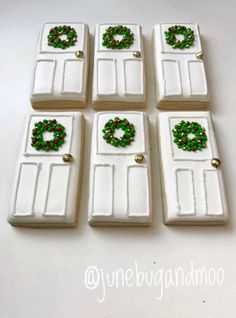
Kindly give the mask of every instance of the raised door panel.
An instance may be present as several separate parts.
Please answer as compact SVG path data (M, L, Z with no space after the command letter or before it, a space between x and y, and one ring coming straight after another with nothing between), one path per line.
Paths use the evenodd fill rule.
M113 195L114 191L113 176L113 165L100 164L99 165L95 165L93 171L92 170L93 176L92 175L93 181L93 191L92 200L93 204L92 209L92 215L99 216L111 216L113 213ZM106 186L106 190L104 194L104 185Z
M150 214L150 195L148 175L148 170L146 166L133 166L128 166L127 190L128 188L128 205L127 212L128 216L133 216L137 217L146 216Z
M182 94L182 88L180 75L180 71L179 62L176 60L163 60L162 63L163 76L164 90L164 95L167 96L178 96Z
M48 183L47 192L44 211L44 216L64 216L66 212L68 194L70 183L70 165L62 164L51 164L50 167Z
M198 95L206 95L207 93L207 86L205 72L204 65L202 61L188 61L187 65L188 69L189 81L190 90L190 94L191 96Z
M195 197L194 184L193 171L190 169L176 169L175 171L176 183L176 191L177 191L176 195L177 199L178 213L180 216L183 215L194 215L195 213Z
M40 168L39 164L32 162L22 162L19 167L16 185L14 203L13 211L15 216L30 216L34 214L34 210L35 198L37 189L38 177Z
M70 59L72 60L67 60L64 62L63 79L62 92L63 94L70 93L80 94L83 92L83 88L86 83L85 84L83 79L84 71L84 61L82 60L76 60Z
M144 93L144 78L143 65L143 61L141 60L128 59L124 61L124 73L125 93L127 95L136 95L138 94L143 95Z
M223 210L222 197L220 185L219 180L219 176L216 170L211 170L207 169L209 170L203 170L203 181L204 193L205 211L206 215L214 216L221 215L223 214Z
M98 95L116 95L117 91L117 75L116 60L112 59L99 59L98 58L96 68L97 66L97 71L96 82Z
M36 63L35 71L34 76L33 90L33 94L52 94L53 90L54 82L55 71L56 65L56 61L54 60L44 59L46 60L37 60Z

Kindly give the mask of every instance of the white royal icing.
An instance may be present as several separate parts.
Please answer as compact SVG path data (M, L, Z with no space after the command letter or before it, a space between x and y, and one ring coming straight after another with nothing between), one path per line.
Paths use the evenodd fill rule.
M163 201L164 216L166 224L182 224L186 223L193 224L197 223L216 224L223 224L227 222L228 216L224 185L221 167L216 168L211 165L212 158L219 158L214 132L211 119L209 112L161 112L159 116L158 128L162 171ZM207 141L207 147L200 151L192 152L186 151L179 149L174 141L172 130L181 120L192 122L197 122L206 129Z
M144 59L143 43L141 26L137 24L121 24L130 28L134 35L134 43L127 49L109 49L102 45L102 38L103 34L108 27L119 25L118 23L110 23L105 24L99 24L96 26L95 37L94 62L93 83L93 102L105 101L118 102L145 102L145 82ZM133 53L137 51L141 53L141 57L134 57Z
M178 23L178 25L186 26L194 31L195 39L192 46L189 48L182 49L174 48L165 42L165 31L167 31L169 27L174 25L177 23L159 23L154 28L154 58L156 82L157 102L168 102L172 101L189 102L208 102L209 100L207 82L205 72L204 61L197 58L195 54L202 51L200 36L198 25L191 23Z
M8 221L13 225L36 226L75 226L77 211L76 207L78 198L77 193L81 162L82 140L83 127L82 126L82 117L81 113L72 113L35 113L30 115L27 121L23 142L16 171L16 176L13 188L9 217ZM45 119L55 119L65 127L66 134L65 143L55 152L51 151L47 152L43 151L37 151L31 144L32 131L35 123ZM71 154L74 160L70 163L65 163L62 158L62 154Z
M89 222L93 225L105 224L122 225L148 225L151 221L151 191L150 168L149 138L148 135L148 123L146 114L139 112L104 112L95 114L93 127L91 151L90 178L89 218ZM116 117L122 119L126 118L129 122L134 124L136 131L135 140L129 145L125 147L115 147L107 143L103 138L103 129L106 122L110 119L114 119ZM135 155L141 153L144 157L144 162L140 164L134 160Z
M41 101L48 102L57 100L70 101L76 101L85 102L86 98L88 65L88 25L81 23L71 23L59 22L57 23L46 23L43 27L40 36L38 46L35 66L33 76L32 85L31 102L37 102ZM78 37L74 45L64 49L55 48L48 45L48 38L47 38L50 29L59 25L69 25L75 29ZM75 52L79 50L83 52L83 56L80 58L76 57ZM49 107L46 102L44 108Z

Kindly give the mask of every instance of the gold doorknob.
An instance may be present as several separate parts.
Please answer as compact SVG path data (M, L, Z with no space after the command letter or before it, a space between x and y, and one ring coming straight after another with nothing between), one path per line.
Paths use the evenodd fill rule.
M218 168L221 164L221 163L220 159L216 158L212 158L211 163L212 166L216 168Z
M138 51L134 51L133 54L134 57L139 58L141 57L141 53Z
M134 159L136 163L140 164L144 162L144 158L143 154L136 154Z
M62 158L65 163L71 163L73 159L73 158L71 154L63 154Z
M202 60L203 60L203 53L204 52L200 51L195 54L195 55L197 59Z
M83 58L83 51L78 50L75 52L75 56L78 58Z

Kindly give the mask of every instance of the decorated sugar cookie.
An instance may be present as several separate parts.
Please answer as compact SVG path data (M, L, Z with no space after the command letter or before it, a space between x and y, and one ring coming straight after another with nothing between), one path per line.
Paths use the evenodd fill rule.
M96 26L95 37L94 63L93 78L93 104L96 109L109 109L121 107L127 109L145 107L146 96L143 43L141 26L136 24L117 24L111 23L109 24L99 24Z
M151 222L151 184L148 124L146 114L139 112L128 112L120 113L103 112L95 114L93 128L91 150L89 210L89 223L92 225L117 225L121 226L132 225L138 226L143 225L149 225Z
M35 66L34 70L31 97L31 103L34 108L49 108L62 109L84 107L86 106L87 94L88 57L88 40L89 34L87 25L82 23L45 23L40 36L38 47Z
M60 113L35 113L30 115L27 121L23 143L16 169L16 175L13 190L8 221L13 225L19 226L40 227L71 227L76 225L77 213L77 202L79 201L80 173L82 153L83 121L81 113Z
M176 110L207 109L209 102L209 95L204 63L204 58L201 43L199 29L197 25L192 23L187 24L185 23L178 24L174 23L160 23L154 27L154 58L155 66L156 88L157 104L159 108L169 110L171 109Z
M164 219L166 224L225 224L228 220L227 206L221 166L222 166L218 152L213 128L211 118L209 112L164 112L159 114L159 119L158 123L160 152L162 175L162 190Z

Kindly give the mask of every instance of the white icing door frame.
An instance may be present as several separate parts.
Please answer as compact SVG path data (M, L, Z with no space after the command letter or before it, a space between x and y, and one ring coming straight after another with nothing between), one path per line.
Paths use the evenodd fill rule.
M167 112L159 114L159 122L158 122L162 172L163 201L164 219L166 224L225 224L228 220L228 214L221 166L217 168L212 165L212 158L219 158L214 132L211 119L209 112ZM193 152L185 151L177 147L173 139L173 135L172 131L177 124L182 121L197 122L206 129L207 141L207 147L199 151Z
M27 123L23 145L18 161L16 177L14 184L9 216L8 220L12 225L23 226L43 226L68 227L76 225L77 209L78 181L80 177L81 158L77 155L81 153L82 141L82 115L79 113L40 113L30 114ZM34 124L45 119L56 119L58 123L62 124L65 128L66 133L65 142L56 152L51 151L47 152L43 151L37 151L31 144L32 131L34 128ZM70 154L73 159L71 162L63 162L63 154ZM51 138L51 135L44 138Z
M123 24L126 26L134 33L134 42L129 49L108 49L102 45L102 38L103 34L108 27L118 25L113 23L101 24L96 25L95 38L94 67L93 80L93 102L95 105L100 104L100 102L131 102L143 104L145 101L145 82L144 59L143 43L141 26L136 24ZM139 52L140 56L135 56L134 52ZM100 108L102 108L102 103Z
M175 103L171 106L170 102L183 102L178 104L178 109L183 109L186 107L195 107L200 109L208 106L209 99L207 81L206 79L204 63L199 53L202 51L199 29L198 25L191 23L177 23L180 25L190 28L194 31L195 39L192 46L190 48L182 49L174 48L165 42L165 32L169 27L175 25L174 23L162 23L154 26L154 56L156 80L157 101L160 108L177 109Z
M89 217L89 223L92 225L149 225L151 221L151 202L150 159L148 133L148 124L146 114L139 112L131 112L117 113L103 112L95 114L93 129L91 151L90 180ZM104 126L109 119L113 119L116 117L122 119L126 118L129 122L134 124L136 130L135 141L128 146L124 147L114 147L106 142L103 138L102 130ZM136 154L142 154L145 160L141 163L137 163L134 158Z
M69 106L71 107L76 106L84 107L86 100L87 81L88 61L88 25L81 23L46 23L43 27L40 36L37 50L37 54L32 83L32 88L31 101L34 108L49 108L54 101L58 102L52 107ZM75 29L77 34L77 41L74 45L63 50L48 45L48 36L50 29L59 25L69 25ZM82 52L81 56L75 55L78 51Z

